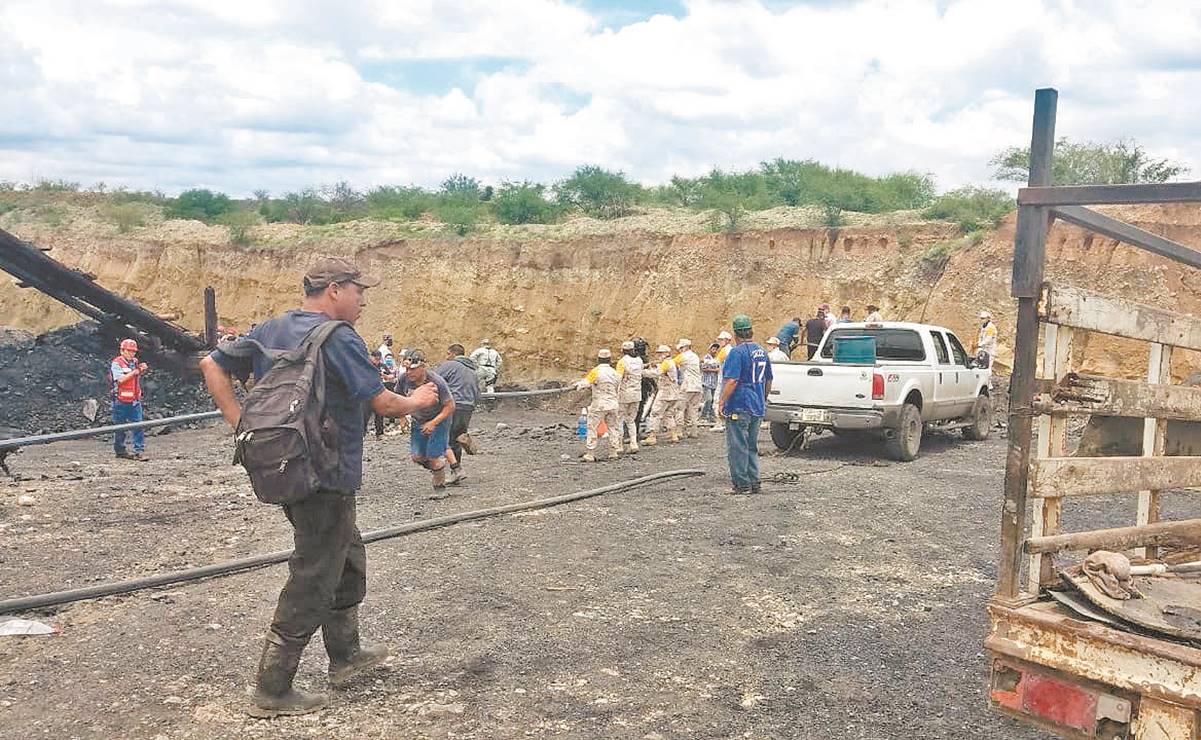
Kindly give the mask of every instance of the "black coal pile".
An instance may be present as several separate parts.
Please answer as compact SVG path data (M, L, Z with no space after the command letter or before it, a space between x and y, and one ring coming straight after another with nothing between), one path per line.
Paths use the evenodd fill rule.
M96 322L86 321L37 336L18 330L0 328L0 427L6 435L48 433L110 424L110 391L108 385L108 365L118 353L115 341L102 335ZM144 413L150 419L213 410L213 405L199 378L184 378L164 368L157 368L148 358L150 369L142 380ZM90 401L96 401L96 414L91 420L85 412Z

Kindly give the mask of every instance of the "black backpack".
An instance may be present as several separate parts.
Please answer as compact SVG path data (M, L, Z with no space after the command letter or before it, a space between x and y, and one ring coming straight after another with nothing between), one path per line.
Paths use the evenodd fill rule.
M330 320L312 329L294 350L273 350L252 339L242 338L221 347L223 353L236 357L249 357L260 353L272 362L270 369L253 387L246 398L235 434L234 464L240 464L246 469L256 496L265 503L288 504L305 499L318 489L320 479L337 469L338 461L337 426L325 409L325 369L321 347L335 329L348 322Z

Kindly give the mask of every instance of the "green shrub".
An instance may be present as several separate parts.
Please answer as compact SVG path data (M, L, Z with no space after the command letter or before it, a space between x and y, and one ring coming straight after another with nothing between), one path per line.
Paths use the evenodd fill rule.
M165 194L160 191L131 191L122 186L111 190L109 194L110 201L115 204L138 203L145 203L157 205L164 205L167 201Z
M572 176L556 184L554 190L558 203L563 207L577 209L590 216L603 219L612 219L629 215L641 194L640 186L627 180L623 172L606 170L596 165L584 165L577 168Z
M869 213L877 213L918 208L926 205L933 199L935 192L932 176L912 172L894 173L881 178L873 177L851 170L832 168L812 160L795 161L778 158L770 162L761 163L759 170L767 193L772 204L794 206L820 204L830 204L844 210Z
M492 198L492 210L498 221L507 224L550 223L557 217L556 207L545 198L545 185L524 181L519 183L513 182L503 182Z
M838 206L832 203L825 203L823 206L823 225L830 229L840 228L846 225L846 220L842 213L842 209Z
M13 203L2 201L0 201L0 216L5 214L16 209L17 205Z
M224 215L221 219L221 223L226 226L231 244L238 246L248 246L251 242L251 236L254 228L260 224L259 215L252 211L239 209Z
M703 209L712 209L715 213L715 225L720 224L728 231L737 231L747 211L762 209L766 207L767 201L763 178L756 172L725 172L716 168L695 182L698 193L697 206Z
M481 210L479 203L468 199L451 197L439 199L434 208L434 215L451 231L460 236L464 236L475 228L480 218Z
M996 227L1002 218L1016 207L1015 201L1003 190L966 186L947 192L941 196L923 212L923 217L954 222L965 233Z
M333 208L319 196L316 190L310 188L302 191L286 193L282 199L268 201L260 206L259 213L269 222L288 222L300 224L325 224L335 221Z
M205 189L194 189L185 191L175 198L169 201L165 210L166 217L172 219L182 219L199 220L210 224L216 222L220 217L234 209L234 204L228 196Z
M1065 137L1056 141L1052 158L1051 183L1055 185L1148 183L1165 182L1187 172L1189 167L1178 161L1150 158L1136 140L1119 140L1105 143L1073 142ZM994 178L1027 183L1029 174L1029 148L1011 147L997 154L989 163L995 168Z
M68 219L67 211L63 206L51 204L46 204L38 207L35 212L39 219L52 228L60 228Z
M80 183L63 179L43 179L36 180L34 184L30 189L35 191L46 192L78 192L80 189Z
M926 249L921 256L921 260L929 267L941 268L950 258L956 252L962 249L978 245L983 242L984 233L980 231L975 231L954 239L937 243Z
M366 196L366 207L369 216L384 219L415 220L433 209L434 196L425 189L418 187L381 186L368 192Z
M102 210L102 217L117 227L119 233L127 233L136 228L143 226L145 222L144 215L140 207L132 203L124 203L111 205Z

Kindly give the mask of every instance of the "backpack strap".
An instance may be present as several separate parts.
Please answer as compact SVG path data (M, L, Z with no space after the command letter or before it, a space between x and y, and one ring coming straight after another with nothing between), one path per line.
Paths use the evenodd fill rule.
M312 328L301 342L302 346L309 345L316 348L320 348L336 329L342 326L351 326L349 322L337 320L329 320Z
M284 354L286 350L269 349L255 339L243 336L237 339L218 346L218 350L227 355L233 357L242 358L251 357L257 354L261 354L273 363Z

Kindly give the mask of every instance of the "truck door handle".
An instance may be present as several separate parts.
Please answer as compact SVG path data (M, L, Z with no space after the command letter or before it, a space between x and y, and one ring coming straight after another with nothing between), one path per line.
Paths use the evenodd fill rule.
M807 375L814 377L823 376L823 371L818 368L812 368L807 371Z

